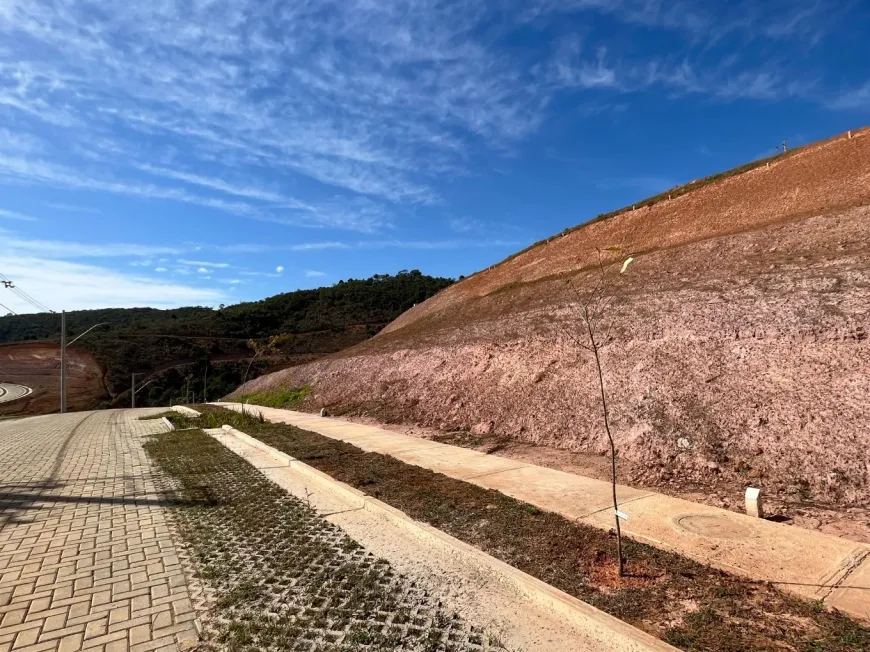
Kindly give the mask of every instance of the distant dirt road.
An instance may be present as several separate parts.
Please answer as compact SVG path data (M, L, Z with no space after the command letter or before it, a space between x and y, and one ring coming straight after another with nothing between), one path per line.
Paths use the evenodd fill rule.
M0 383L0 403L4 403L14 401L27 396L33 392L31 388L21 385L9 383Z
M52 413L59 408L59 345L55 342L17 342L0 344L0 382L13 396L0 396L0 414L30 415ZM68 407L71 411L91 409L110 398L103 382L104 370L89 351L69 346L67 353L67 391ZM20 395L19 390L11 391L12 386L29 388L29 393Z

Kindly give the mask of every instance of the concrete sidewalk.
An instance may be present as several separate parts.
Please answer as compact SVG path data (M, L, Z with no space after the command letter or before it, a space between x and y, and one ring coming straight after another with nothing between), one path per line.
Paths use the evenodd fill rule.
M870 620L870 546L828 535L755 518L645 490L619 486L618 491L620 509L630 517L623 524L623 531L633 538L756 581L769 582L808 599L820 600L854 617ZM402 461L505 494L537 507L606 530L614 526L610 483L351 422L299 412L249 405L270 421L285 423L349 443L366 451L387 454ZM214 403L238 411L242 406L236 403Z

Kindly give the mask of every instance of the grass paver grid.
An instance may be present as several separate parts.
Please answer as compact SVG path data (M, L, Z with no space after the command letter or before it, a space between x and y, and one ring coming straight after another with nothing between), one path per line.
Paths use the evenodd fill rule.
M825 610L820 604L798 599L763 583L755 583L703 565L681 556L629 540L625 546L629 578L617 579L613 538L606 532L543 511L493 490L488 490L376 453L366 453L355 446L289 425L273 423L211 405L197 406L204 414L196 420L170 416L181 426L195 424L209 428L227 423L277 449L367 493L538 578L684 650L704 652L743 652L754 650L813 652L849 652L870 649L870 630L842 614Z
M442 608L435 597L394 572L385 560L378 560L303 503L269 481L260 472L198 429L159 434L146 445L146 449L171 482L178 504L172 508L173 521L199 579L213 598L204 622L204 649L225 649L230 651L279 650L321 651L388 650L472 651L498 649L498 641Z

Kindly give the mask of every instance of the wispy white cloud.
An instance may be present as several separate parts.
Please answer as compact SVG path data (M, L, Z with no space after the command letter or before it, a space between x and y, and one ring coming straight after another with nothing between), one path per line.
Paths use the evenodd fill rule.
M305 276L309 278L315 278L328 276L325 272L314 270L305 270Z
M219 290L184 285L155 279L147 276L123 274L104 267L46 258L12 255L3 255L4 273L41 302L56 310L92 309L110 307L135 307L148 306L160 308L168 308L189 305L216 305L229 299ZM3 301L11 308L20 313L32 312L32 308L13 297Z
M225 262L213 262L197 260L179 259L175 262L184 265L205 268L215 268L222 269L229 268L231 265Z
M833 94L829 102L829 107L840 110L853 110L862 109L866 110L870 105L870 79L866 83L859 87L843 91Z
M626 106L601 99L660 87L670 96L701 95L722 101L808 98L835 109L866 106L868 90L858 87L831 100L827 87L798 61L791 65L768 57L740 57L744 44L821 43L854 4L793 0L785 12L780 2L704 2L700 0L397 0L382 3L362 0L246 0L131 2L92 0L1 0L0 44L0 123L0 164L0 182L115 194L135 199L179 202L239 217L283 224L382 232L416 206L444 203L444 181L466 173L482 148L504 153L529 138L549 116L554 100L570 92L578 117ZM502 47L530 23L566 36L553 49ZM634 35L653 30L665 46L652 53L638 51ZM586 14L621 23L603 36L588 33Z
M483 233L486 229L486 223L481 220L466 217L464 218L454 218L449 221L449 226L454 232L466 234L471 233Z
M690 40L715 41L728 34L737 33L745 40L799 40L803 46L808 42L815 44L829 35L833 27L851 7L852 2L824 3L817 0L792 0L786 7L776 2L758 2L751 0L739 0L735 2L712 3L701 0L673 0L666 2L659 0L527 0L519 19L526 21L550 20L555 15L562 19L566 13L593 12L610 16L626 24L681 32Z
M268 212L259 207L243 202L225 200L193 194L179 188L107 179L92 175L81 175L68 168L38 160L15 157L4 157L0 152L0 181L15 182L29 184L43 184L54 187L81 190L99 191L148 199L172 200L216 209L227 213L264 221L293 223L293 219Z
M410 249L457 249L510 247L524 244L517 240L488 239L418 240L388 239L376 239L342 242L338 241L302 243L283 245L257 244L217 245L212 248L224 252L249 253L259 253L289 251L301 252L310 251L314 252L323 250Z
M725 102L743 99L768 101L781 100L797 97L812 98L817 90L817 80L805 76L798 80L787 77L770 63L761 68L745 69L738 66L737 58L723 58L713 66L702 65L687 58L677 60L661 57L649 57L642 61L622 61L613 56L604 48L599 48L592 56L585 53L571 42L562 48L550 64L549 80L556 88L586 91L601 90L618 93L637 93L660 87L672 96L699 95Z
M35 217L17 212L0 209L0 218L22 221L38 221Z
M270 251L317 251L335 249L347 249L351 247L346 243L338 241L327 241L323 242L300 243L283 245L278 245L255 243L241 243L229 245L218 245L211 247L219 252L230 253L262 253Z
M485 248L514 247L524 243L514 240L491 239L491 240L386 240L360 241L351 246L356 249L387 249L391 248L408 249L436 250L441 249L445 250L460 249Z
M62 211L69 212L90 214L97 215L101 214L101 211L93 208L62 203L46 202L44 205L49 208Z
M312 212L316 212L316 208L290 197L277 193L253 186L240 186L232 184L220 179L211 178L200 175L147 164L134 164L133 167L160 177L181 181L219 191L224 193L267 202L278 203L285 207L301 209Z
M281 276L280 274L276 273L268 272L264 272L249 270L244 270L238 273L243 276L262 277L268 277L277 278Z
M71 258L96 258L154 256L165 254L179 254L182 250L173 247L141 245L125 243L103 244L91 244L72 241L61 241L32 239L11 235L4 237L0 244L0 252L11 252L36 256Z
M245 0L189 3L169 0L144 10L131 3L105 3L94 0L7 0L4 4L0 38L27 45L0 57L0 100L7 111L57 127L75 127L77 136L70 148L94 168L81 176L51 160L4 168L7 178L194 203L245 217L373 231L392 218L393 210L377 203L408 205L440 201L432 179L464 168L470 139L497 144L519 140L538 128L545 104L524 66L489 49L472 32L484 18L484 6L444 7L434 0L412 0L391 4L328 0L290 4L267 0L253 7ZM170 153L156 145L161 136L178 143ZM375 201L374 210L359 211L358 197ZM287 189L299 187L305 179L304 197ZM136 174L150 176L154 182L135 182ZM214 194L235 196L233 201L222 200Z

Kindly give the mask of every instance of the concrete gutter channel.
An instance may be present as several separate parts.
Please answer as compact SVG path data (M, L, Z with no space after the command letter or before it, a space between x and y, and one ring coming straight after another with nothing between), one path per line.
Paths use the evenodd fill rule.
M246 459L274 482L310 504L369 551L385 558L408 575L415 574L414 564L429 568L428 574L448 575L469 585L459 589L454 585L448 607L458 600L460 610L469 618L496 628L501 638L520 649L566 651L674 652L675 648L437 529L412 519L406 514L225 424L222 428L205 431L228 448ZM409 547L413 547L415 562L409 568L406 560L394 556L395 542L401 539L410 540Z
M630 516L622 525L623 531L633 538L759 582L769 582L782 589L812 600L823 600L825 604L861 620L870 620L870 545L744 515L648 491L620 485L618 493L621 510ZM258 411L269 421L289 424L352 444L368 452L377 452L488 489L493 489L547 511L605 530L614 524L610 483L388 431L370 426L299 412L249 405L245 409ZM239 412L246 406L236 403L212 403Z

